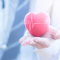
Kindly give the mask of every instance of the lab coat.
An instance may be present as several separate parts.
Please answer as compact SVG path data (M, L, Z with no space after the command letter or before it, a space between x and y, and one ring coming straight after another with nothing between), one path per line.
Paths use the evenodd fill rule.
M37 49L33 49L35 48L31 46L27 46L25 47L21 46L21 52L20 56L21 60L38 60L36 59L41 60L58 60L59 59L60 51L60 40L56 40L49 48L39 49L41 50ZM51 20L51 25L59 30L60 30L60 0L30 0L30 5L29 12L34 12L38 13L42 11L45 12L50 16ZM32 51L35 50L35 52ZM24 55L23 56L23 54L24 54Z
M14 22L15 15L17 6L18 6L19 0L13 1L15 0L4 0L5 6L3 9L2 4L3 6L2 0L0 0L0 60L1 60L2 57L5 50L6 48L7 50L7 45L6 45L8 41L8 37L9 38L12 27L12 26ZM13 2L14 2L14 3L13 4Z

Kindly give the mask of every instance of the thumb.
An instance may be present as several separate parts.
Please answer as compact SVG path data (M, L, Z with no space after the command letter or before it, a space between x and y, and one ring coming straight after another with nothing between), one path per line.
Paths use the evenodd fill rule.
M50 25L51 32L55 40L56 39L60 39L60 31L55 28L51 26Z

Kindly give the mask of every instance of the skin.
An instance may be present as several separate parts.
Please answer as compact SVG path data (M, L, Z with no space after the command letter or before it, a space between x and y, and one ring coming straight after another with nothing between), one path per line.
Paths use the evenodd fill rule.
M49 26L49 28L47 32L41 36L40 37L36 37L32 35L27 31L26 31L24 35L20 40L20 44L21 42L23 46L25 46L30 45L37 48L38 49L46 48L50 47L50 46L55 40L60 39L60 31L51 26Z

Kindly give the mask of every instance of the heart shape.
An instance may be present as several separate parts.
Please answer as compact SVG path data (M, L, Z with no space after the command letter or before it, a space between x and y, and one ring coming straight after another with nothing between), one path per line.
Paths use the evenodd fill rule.
M37 14L33 12L31 12L29 13L25 16L24 22L25 26L30 33L35 36L38 37L45 33L48 29L50 24L50 17L48 16L49 15L44 12L41 12Z

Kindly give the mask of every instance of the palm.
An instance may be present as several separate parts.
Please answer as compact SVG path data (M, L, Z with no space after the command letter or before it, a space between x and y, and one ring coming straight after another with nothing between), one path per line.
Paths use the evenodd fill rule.
M59 31L54 28L50 26L47 32L41 36L39 37L35 37L31 35L30 34L27 38L26 36L24 40L24 36L22 39L23 40L22 44L25 46L26 45L30 45L35 47L39 49L46 48L50 46L55 40L55 39L59 39L60 38L60 34Z

